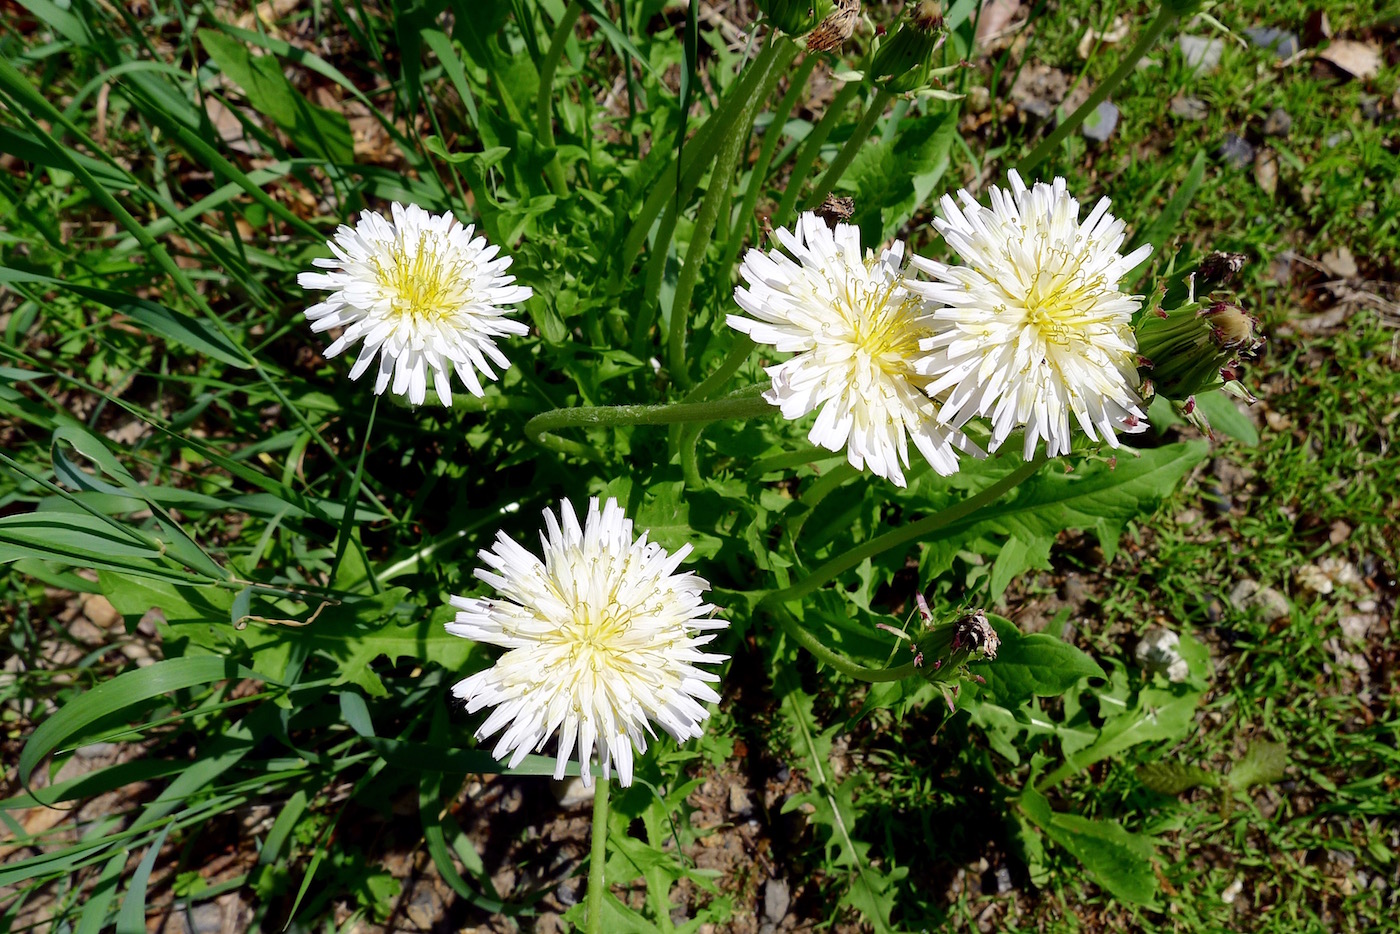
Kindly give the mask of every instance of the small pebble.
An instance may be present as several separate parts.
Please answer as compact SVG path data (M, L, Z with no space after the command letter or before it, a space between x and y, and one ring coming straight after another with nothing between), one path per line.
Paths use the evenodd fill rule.
M1244 882L1243 877L1237 877L1221 892L1221 901L1227 904L1233 904L1237 899L1243 890Z
M1086 118L1081 127L1081 131L1086 138L1098 142L1104 142L1109 139L1117 125L1119 118L1119 110L1111 101L1103 101L1098 106L1095 111Z
M581 778L574 776L551 784L558 805L565 810L571 810L591 804L594 798L594 793L591 788L585 787Z
M1187 120L1198 121L1206 119L1209 113L1209 108L1203 100L1197 98L1178 95L1170 101L1170 112L1179 118Z
M766 883L764 889L764 916L769 920L775 923L779 922L787 915L791 900L790 886L785 879L771 878Z
M1239 612L1256 611L1264 622L1271 623L1288 616L1291 610L1286 598L1272 587L1261 586L1255 581L1243 578L1234 585L1229 596L1230 603Z
M1300 47L1298 37L1292 32L1271 27L1256 27L1245 29L1244 33L1255 47L1272 49L1275 55L1280 58L1287 58L1297 53Z
M1321 264L1331 273L1340 278L1353 278L1358 275L1359 269L1354 256L1345 245L1334 250L1324 253L1320 258Z
M1242 169L1251 166L1254 159L1256 147L1247 140L1237 134L1232 133L1227 135L1217 151L1217 157L1223 162L1235 168Z
M1146 672L1163 674L1172 683L1184 682L1189 676L1189 666L1179 651L1179 635L1171 630L1161 627L1154 627L1146 632L1139 641L1135 651L1135 657L1138 663Z
M747 817L753 813L754 807L746 789L742 785L734 784L729 786L729 809L735 816Z
M1262 128L1263 135L1284 137L1290 134L1292 119L1288 112L1280 107L1273 110L1266 119Z
M1187 66L1208 75L1217 69L1224 50L1224 40L1217 38L1209 38L1187 35L1178 36L1178 43Z

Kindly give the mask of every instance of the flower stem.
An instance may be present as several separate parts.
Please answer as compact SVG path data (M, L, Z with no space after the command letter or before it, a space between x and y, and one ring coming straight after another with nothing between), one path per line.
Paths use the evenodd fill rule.
M536 103L537 129L540 142L543 148L552 150L555 146L552 107L553 78L574 26L583 8L579 0L570 0L552 35L551 43L541 64L539 75L539 85ZM567 193L567 184L563 167L556 152L545 168L545 173L555 194L563 198Z
M683 266L679 274L673 300L667 347L667 359L672 380L685 389L691 385L686 356L686 333L693 294L722 204L726 201L740 153L744 150L753 120L771 92L778 78L797 52L796 44L776 36L772 42L779 48L775 55L763 56L765 71L758 76L757 89L742 106L722 143L711 174L710 184L696 218ZM729 270L722 270L727 278Z
M868 142L870 134L875 124L894 95L888 90L882 88L878 90L854 131L820 179L812 192L803 204L809 209L820 204L830 192L849 166L857 153Z
M772 227L783 227L791 222L802 187L802 182L807 178L823 144L834 128L840 116L858 92L861 85L857 82L848 82L838 91L822 117L805 138L793 164L789 184L771 220Z
M688 141L677 140L677 156L651 179L651 190L622 244L620 261L612 273L618 283L629 274L659 215L665 210L650 248L641 312L634 317L633 353L641 354L654 317L653 312L679 210L708 167L742 107L753 93L758 79L767 67L767 60L782 46L769 43L741 73L735 84L716 109Z
M739 334L735 339L726 358L717 369L687 393L682 399L686 402L703 401L724 385L743 364L756 345L748 334Z
M755 212L758 198L763 189L773 155L784 134L784 128L791 112L797 101L806 91L807 82L821 56L808 54L790 77L788 90L773 112L773 119L765 132L759 155L753 166L738 215L738 223L728 241L718 268L724 270L733 269Z
M783 590L771 592L759 605L789 602L800 599L869 558L919 539L969 516L994 502L1038 471L1048 458L1040 454L983 490L955 505L879 536L825 562L805 578Z
M354 474L347 492L342 519L338 532L335 554L327 580L328 585L334 585L340 565L348 546L363 477L365 460L369 445L381 396L375 395L371 408ZM371 570L371 583L375 579Z
M601 917L603 901L606 890L604 874L606 859L606 844L610 805L609 799L610 781L600 777L595 784L588 883L586 899L586 934L600 934L602 921Z
M873 683L898 681L916 674L917 670L912 662L891 668L872 668L863 666L841 653L825 645L792 616L785 606L778 604L771 609L785 631L797 642L810 652L820 661L832 668L855 679Z
M595 428L628 425L658 425L752 418L770 414L776 409L758 395L765 387L756 385L717 400L650 405L587 406L557 409L535 416L525 426L526 435L533 442L555 450L601 462L605 458L590 446L559 437L552 432L566 428Z
M1098 86L1088 98L1033 149L1031 153L1022 159L1016 167L1019 172L1028 175L1035 168L1108 97L1136 66L1138 62L1178 17L1172 3L1163 3L1157 15L1139 41L1125 56L1113 73Z

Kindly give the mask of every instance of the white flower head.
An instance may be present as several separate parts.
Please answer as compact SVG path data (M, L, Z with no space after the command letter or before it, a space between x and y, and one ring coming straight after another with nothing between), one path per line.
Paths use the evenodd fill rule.
M632 781L634 752L645 752L653 720L679 742L700 736L709 712L703 704L721 699L711 686L720 676L696 666L721 662L729 657L701 651L727 624L702 597L710 585L695 574L676 571L691 549L687 544L672 555L643 534L634 540L633 525L613 498L602 507L592 498L582 528L569 501L564 499L558 515L544 511L543 561L500 532L492 548L478 555L490 569L477 569L476 576L496 589L499 599L453 596L450 601L459 611L447 632L507 649L493 666L458 683L452 691L474 712L488 706L495 708L476 733L480 739L500 732L492 754L513 767L559 732L555 778L561 778L576 747L584 785L592 785L590 764L596 743L605 780L615 767L623 787Z
M796 419L821 408L808 440L834 452L845 447L849 462L904 487L909 438L939 474L948 475L959 469L955 448L981 455L958 430L938 424L935 404L923 391L929 380L915 371L921 340L933 334L932 304L907 289L903 265L904 243L896 241L879 256L861 250L859 228L838 223L833 231L817 214L804 213L792 232L780 228L773 235L787 251L749 249L739 271L748 285L736 288L735 301L751 316L728 315L727 323L756 341L797 355L767 370L773 385L763 398L780 407L784 418Z
M1146 423L1139 390L1137 347L1130 321L1142 298L1118 291L1119 280L1152 252L1149 245L1122 256L1125 224L1108 213L1109 199L1101 199L1081 224L1078 202L1067 193L1063 178L1028 189L1015 171L1009 172L1010 190L991 188L991 208L981 206L966 190L960 191L961 206L946 195L934 224L964 264L949 266L916 256L910 263L937 281L910 285L941 306L931 314L934 335L924 340L920 371L933 379L928 393L940 400L939 421L959 427L975 416L991 418L990 450L996 450L1015 429L1024 427L1024 456L1030 460L1043 437L1050 457L1071 451L1071 413L1088 438L1118 446L1116 434L1143 431Z
M504 273L512 261L449 213L434 215L415 205L391 204L392 221L375 211L364 210L356 227L340 226L329 246L335 257L314 259L314 265L328 272L302 272L297 279L302 288L333 291L329 297L304 311L315 333L342 326L345 330L324 352L329 359L358 343L364 342L349 376L356 380L378 359L374 391L381 395L387 388L416 405L424 403L429 370L440 403L450 407L452 370L474 396L484 395L479 373L495 380L494 364L505 370L511 364L494 343L496 337L528 334L528 325L507 318L511 305L529 299L532 289L514 284L515 278Z

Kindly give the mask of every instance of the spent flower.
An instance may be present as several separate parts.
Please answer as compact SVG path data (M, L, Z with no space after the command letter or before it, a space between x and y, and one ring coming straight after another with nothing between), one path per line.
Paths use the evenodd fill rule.
M959 428L975 416L991 419L990 449L997 450L1016 429L1024 429L1024 457L1029 460L1043 438L1049 456L1069 453L1072 443L1071 415L1088 438L1117 447L1117 433L1141 432L1145 421L1132 320L1142 298L1119 291L1119 280L1151 253L1148 245L1123 256L1125 224L1108 213L1109 199L1102 199L1081 223L1079 204L1067 191L1063 178L1028 188L1013 169L1009 189L991 188L991 207L983 207L965 190L959 192L961 205L945 195L934 225L961 259L962 265L948 265L915 256L910 264L935 280L910 285L938 306L930 315L933 334L923 340L920 372L930 379L929 393L941 402L937 418L942 424Z
M452 596L450 603L459 610L447 632L507 649L492 666L459 682L452 691L473 711L495 708L476 733L480 739L500 733L491 754L514 767L558 733L556 778L561 778L576 749L584 785L592 785L591 762L596 746L605 780L615 767L623 787L632 783L634 753L645 753L653 721L679 742L699 736L709 713L703 703L720 700L712 686L720 676L697 666L725 661L727 656L702 651L727 624L702 597L710 585L697 575L677 570L691 549L687 544L672 554L643 534L634 538L633 525L613 498L602 507L594 497L581 526L567 499L557 515L546 509L541 559L500 532L493 547L478 554L487 567L474 573L497 591L498 598Z
M511 364L494 343L498 337L528 334L528 325L508 318L512 305L529 299L533 292L505 272L512 260L449 213L434 215L417 206L393 203L390 218L366 209L355 227L341 225L328 245L335 256L312 261L322 272L302 272L297 279L302 288L329 291L333 294L304 311L314 333L341 326L345 329L324 352L329 359L358 344L363 344L349 375L356 380L378 360L374 392L381 395L386 389L416 405L424 403L429 375L441 404L451 406L451 375L453 371L474 396L483 396L481 377L497 379L493 364L504 370Z
M793 230L779 229L773 235L784 249L748 250L739 272L748 285L736 288L735 299L748 315L728 315L728 324L756 341L796 355L767 369L773 385L763 398L780 407L784 418L796 419L820 409L808 439L832 452L845 448L849 462L904 487L909 438L938 473L946 476L958 470L957 449L981 455L959 432L936 423L936 405L923 391L928 381L916 372L920 341L933 334L932 306L906 287L902 241L896 241L879 255L861 249L859 228L841 222L832 226L812 211L800 216Z

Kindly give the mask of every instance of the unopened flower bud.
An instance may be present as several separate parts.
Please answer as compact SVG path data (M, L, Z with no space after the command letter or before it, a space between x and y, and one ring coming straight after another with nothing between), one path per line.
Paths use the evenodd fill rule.
M1137 326L1136 333L1143 374L1150 379L1157 392L1173 400L1181 400L1196 393L1219 387L1239 375L1239 356L1255 353L1264 343L1258 321L1237 305L1229 302L1217 302L1203 308L1192 302L1170 311L1160 308L1143 315Z
M800 37L812 31L833 11L833 0L758 0L757 5L775 28L793 37Z
M937 0L919 0L907 8L905 17L898 30L881 45L872 62L870 73L874 81L892 93L908 92L928 84L934 52L941 46L945 37L942 6Z
M1216 302L1199 313L1212 327L1217 342L1222 349L1236 353L1254 353L1263 345L1264 339L1260 333L1260 322L1239 306L1229 302Z

